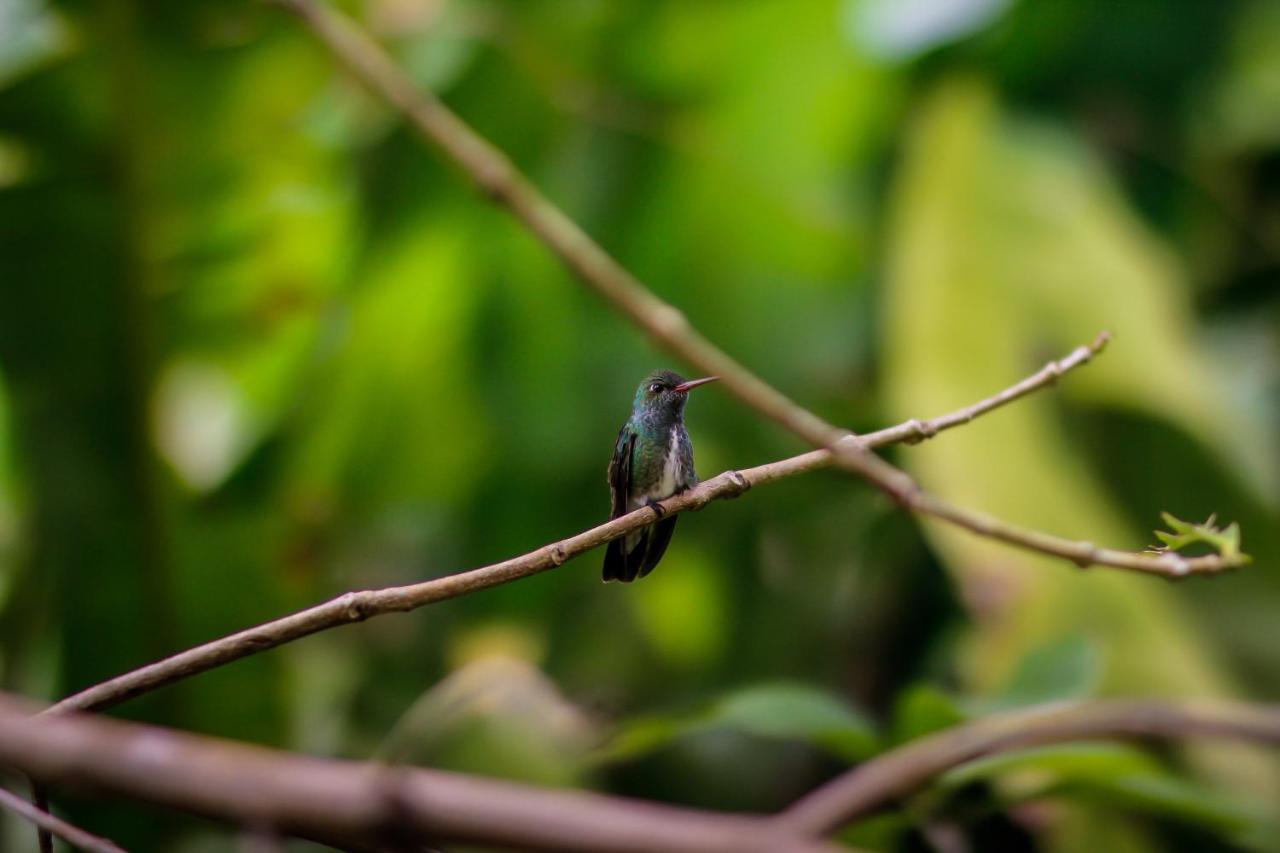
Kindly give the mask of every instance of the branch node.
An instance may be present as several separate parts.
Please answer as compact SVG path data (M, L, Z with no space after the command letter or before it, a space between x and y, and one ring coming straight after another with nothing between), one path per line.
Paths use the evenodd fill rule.
M912 445L918 444L937 435L939 431L937 427L930 421L923 421L913 418L906 423L911 428L911 435L906 439L906 443Z
M1097 564L1100 555L1098 546L1091 542L1083 541L1078 544L1079 555L1071 558L1071 562L1084 571Z
M1192 563L1184 556L1171 551L1166 553L1162 559L1166 566L1168 571L1168 577L1172 580L1180 580L1190 575L1193 569Z
M244 645L256 652L269 649L274 647L273 639L270 635L259 632L255 632L243 637L242 641Z
M569 558L567 553L561 543L556 543L548 547L549 557L553 565L558 567L564 564Z
M344 594L339 600L344 616L348 622L357 622L365 620L369 615L363 593L353 591Z
M493 202L501 202L509 190L513 172L512 168L506 163L486 162L477 165L473 175L473 179L477 188L485 198Z
M751 483L739 470L732 470L727 473L728 480L733 484L733 489L727 493L727 498L731 499L739 497L751 488Z

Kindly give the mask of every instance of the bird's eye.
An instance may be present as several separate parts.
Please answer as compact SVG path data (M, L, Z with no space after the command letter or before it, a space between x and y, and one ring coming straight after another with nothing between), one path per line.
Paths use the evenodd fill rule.
M649 392L655 394L661 391L663 386L659 383L654 383L649 386Z

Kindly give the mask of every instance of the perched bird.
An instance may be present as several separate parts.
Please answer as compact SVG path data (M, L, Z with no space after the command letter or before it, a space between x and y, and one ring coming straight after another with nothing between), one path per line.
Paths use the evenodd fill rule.
M619 432L613 456L608 469L608 480L612 496L611 520L644 506L655 506L657 502L694 486L699 482L694 467L692 446L682 418L690 389L717 380L714 376L689 381L671 371L658 370L647 376L637 389L631 416ZM603 568L603 581L631 582L648 574L661 559L670 541L678 518L673 516L609 542Z

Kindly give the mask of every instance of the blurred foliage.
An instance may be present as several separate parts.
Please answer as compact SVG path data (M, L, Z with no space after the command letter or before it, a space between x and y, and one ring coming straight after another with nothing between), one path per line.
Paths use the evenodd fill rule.
M1093 694L1280 697L1275 606L1280 594L1280 14L1271 0L1191 4L1062 0L367 0L341 3L607 247L710 337L823 416L860 430L939 413L988 395L1108 328L1116 337L1105 355L1053 389L893 458L946 498L1059 534L1140 550L1160 518L1223 518L1224 530L1172 531L1250 553L1253 565L1229 576L1174 586L1100 570L1085 573L901 515L880 497L831 473L789 480L685 519L660 570L634 587L601 586L595 556L504 588L306 639L123 706L121 714L318 753L419 763L717 808L775 809L866 755L976 715ZM352 588L410 582L521 553L600 521L608 510L602 470L638 377L670 360L578 286L546 251L338 71L287 15L254 0L0 0L0 656L6 687L50 699L160 656ZM1276 767L1265 755L1217 746L1157 752L1081 743L994 757L956 769L912 801L841 836L874 849L922 849L940 828L981 849L1274 850ZM794 440L710 391L687 413L703 476L797 452ZM66 800L70 816L138 850L232 850L231 834L131 807ZM31 849L30 832L7 823L3 849Z
M854 710L827 694L801 685L778 683L757 685L722 696L707 710L692 715L647 717L633 720L615 734L601 757L614 762L633 759L667 745L676 739L707 730L725 730L762 737L789 739L807 742L853 764L877 753L877 738L868 721Z

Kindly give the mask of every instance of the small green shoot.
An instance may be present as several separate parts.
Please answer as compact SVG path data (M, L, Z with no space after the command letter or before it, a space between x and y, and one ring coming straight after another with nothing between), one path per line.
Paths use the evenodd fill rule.
M1240 549L1240 527L1235 521L1223 528L1216 527L1216 514L1210 516L1204 523L1196 524L1182 520L1164 511L1162 517L1169 530L1155 530L1155 535L1162 545L1148 547L1148 553L1160 554L1179 551L1196 543L1206 545L1229 563L1240 565L1249 563L1252 559Z

